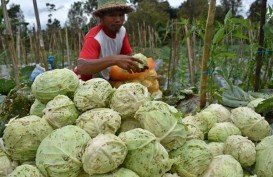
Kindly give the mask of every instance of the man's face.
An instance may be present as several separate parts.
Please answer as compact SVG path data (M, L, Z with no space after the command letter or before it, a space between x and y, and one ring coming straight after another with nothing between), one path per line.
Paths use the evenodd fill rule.
M109 32L114 34L118 32L123 24L125 20L125 13L121 11L110 11L112 12L105 13L101 19L101 22L103 25L107 30Z

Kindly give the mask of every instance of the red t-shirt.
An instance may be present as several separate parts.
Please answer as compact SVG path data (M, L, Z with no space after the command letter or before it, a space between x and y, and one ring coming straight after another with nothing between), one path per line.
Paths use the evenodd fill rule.
M88 60L93 59L98 59L111 55L123 54L126 55L130 54L132 51L132 49L129 43L128 36L126 30L123 26L121 28L117 34L113 36L113 35L106 34L101 23L90 30L86 35L84 39L83 45L79 55L79 59L84 59ZM104 70L100 73L102 77L106 78L104 79L109 79L109 68L105 70ZM84 80L84 81L88 80L92 78L92 75L80 75L80 79ZM77 73L77 68L75 68L75 73Z

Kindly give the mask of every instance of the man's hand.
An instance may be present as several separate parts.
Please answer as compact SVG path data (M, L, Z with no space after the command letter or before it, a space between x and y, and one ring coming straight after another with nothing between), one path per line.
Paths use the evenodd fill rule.
M116 65L123 69L127 70L130 73L142 72L143 71L140 67L139 69L137 62L138 63L144 64L143 63L140 59L130 56L126 55L115 55L114 57L113 55L113 60L114 60Z

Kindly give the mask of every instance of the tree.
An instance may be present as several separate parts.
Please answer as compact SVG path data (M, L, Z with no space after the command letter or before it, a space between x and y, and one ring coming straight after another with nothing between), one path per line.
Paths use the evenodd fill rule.
M190 24L192 24L193 21L197 19L206 19L208 8L208 0L188 0L184 2L179 6L179 9L178 16L184 18L188 19Z
M220 0L222 9L223 9L223 13L226 14L227 14L230 9L231 9L232 14L234 17L238 17L240 12L240 8L242 7L242 0Z
M261 11L260 12L261 6L261 0L255 0L250 6L248 13L248 19L252 21L252 22L256 22L260 20L260 15L259 15Z

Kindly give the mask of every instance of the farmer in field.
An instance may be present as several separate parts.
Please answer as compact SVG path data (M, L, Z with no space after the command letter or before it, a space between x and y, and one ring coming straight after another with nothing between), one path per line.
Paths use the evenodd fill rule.
M125 19L125 14L132 12L134 8L126 4L126 0L98 0L98 8L91 14L100 19L100 23L89 31L85 36L83 46L80 52L75 71L80 77L84 81L91 79L93 77L101 77L108 80L109 78L109 71L111 66L116 65L126 70L131 73L134 72L141 72L140 68L138 67L137 62L142 63L142 61L137 58L131 57L132 49L130 45L125 27L123 26Z

